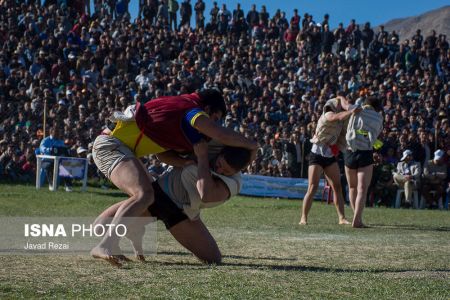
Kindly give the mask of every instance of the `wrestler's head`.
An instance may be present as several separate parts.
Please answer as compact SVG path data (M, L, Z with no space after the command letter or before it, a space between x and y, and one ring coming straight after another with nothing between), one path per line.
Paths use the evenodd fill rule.
M379 98L375 96L371 96L366 99L365 104L372 106L375 111L380 112L382 109L382 104L380 98Z
M213 162L211 168L217 173L226 176L231 176L235 174L246 167L250 163L251 153L248 149L236 147L225 146Z
M219 121L225 116L226 112L226 107L224 99L222 95L218 90L214 89L208 89L198 93L204 107L204 110L209 116L213 121Z

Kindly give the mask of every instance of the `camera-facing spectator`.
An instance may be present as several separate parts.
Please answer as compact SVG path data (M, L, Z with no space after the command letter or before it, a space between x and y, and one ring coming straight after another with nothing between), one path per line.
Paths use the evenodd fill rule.
M418 203L413 203L413 191L417 191L419 187L422 171L419 163L415 161L414 162L413 153L411 150L408 149L404 151L399 163L397 164L397 168L393 176L394 181L398 186L399 188L404 189L405 195L405 203L407 207L415 206L413 208L418 208Z

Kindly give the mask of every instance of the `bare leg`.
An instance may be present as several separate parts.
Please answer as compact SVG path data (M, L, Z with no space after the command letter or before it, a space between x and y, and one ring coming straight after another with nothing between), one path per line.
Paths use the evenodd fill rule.
M105 210L97 217L93 223L94 227L96 225L105 225L111 223L112 220L118 209L126 200L119 202L109 207ZM95 232L98 234L100 233Z
M133 227L133 231L127 231L126 237L130 240L134 250L136 258L141 261L145 261L144 253L143 248L143 237L145 233L145 226L152 221L150 213L147 211L143 213L137 222L140 223ZM115 204L108 208L99 215L94 222L93 225L101 224L102 225L110 224L119 207L127 200L123 201ZM123 260L128 260L124 255L118 255Z
M355 204L357 193L357 186L358 182L357 175L357 170L355 169L351 169L347 167L345 167L346 176L348 184L349 192L349 202L354 213L355 211Z
M360 228L365 227L362 221L362 215L367 195L368 188L371 181L373 170L373 165L371 165L364 167L357 170L358 185L357 190L357 195L355 205L355 211L352 226L355 228Z
M301 219L299 223L301 225L306 225L307 223L307 219L310 208L311 208L313 199L318 187L319 182L322 171L323 171L321 166L317 165L310 165L308 171L308 189L306 194L303 200L302 211Z
M345 212L344 201L342 193L342 187L340 181L340 171L337 162L324 169L324 173L326 178L328 182L331 186L333 191L333 198L335 206L339 219L339 224L350 224L345 217Z
M127 226L128 231L133 232L132 222L129 217L140 217L154 201L154 196L150 177L138 158L132 158L123 161L114 169L111 175L111 181L120 189L131 196L119 206L111 223L115 225L120 224ZM91 251L91 255L96 258L100 258L105 260L116 266L120 266L116 254L120 256L119 239L112 230L111 234L106 234L100 243Z
M201 220L185 220L170 228L169 231L180 244L191 252L200 260L208 264L219 264L222 258L220 251L215 240Z
M188 220L185 220L174 226L169 230L177 241L202 261L208 263L221 263L221 253L214 239L206 227L201 220L192 221ZM127 235L127 237L131 242L138 260L145 261L142 248L142 238L145 232L144 223L143 226L136 227L134 231ZM115 214L117 209L124 201L123 201L110 207L100 214L97 218L94 224L107 224ZM142 219L149 220L150 215L147 210L142 216Z

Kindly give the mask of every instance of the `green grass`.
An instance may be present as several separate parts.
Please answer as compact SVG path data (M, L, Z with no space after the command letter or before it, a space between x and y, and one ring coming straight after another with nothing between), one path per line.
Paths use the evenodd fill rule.
M363 218L370 228L357 230L344 226L338 226L334 206L314 202L307 226L298 226L301 201L236 197L223 206L204 211L202 217L216 239L224 257L222 266L206 266L201 264L166 232L162 224L158 224L158 255L149 257L147 264L131 263L119 270L86 255L72 256L0 256L0 299L23 298L73 298L120 299L124 298L193 299L203 298L227 299L450 299L450 212L443 211L367 208ZM0 185L0 216L94 216L111 204L123 199L120 192L91 189L86 193L49 192L44 189L38 192L31 186ZM351 216L351 209L346 209L347 216Z

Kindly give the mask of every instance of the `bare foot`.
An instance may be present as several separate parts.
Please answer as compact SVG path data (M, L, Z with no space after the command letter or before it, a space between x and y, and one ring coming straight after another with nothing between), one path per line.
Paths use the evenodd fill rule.
M352 227L355 228L368 228L368 226L367 226L361 222L353 222Z
M102 259L106 261L112 265L116 267L122 267L122 265L119 258L117 258L121 255L113 255L111 250L109 249L98 246L97 246L92 249L90 253L93 257L98 259Z
M140 255L136 254L136 259L141 262L145 262L146 261L144 255Z
M121 262L129 262L133 261L124 255L122 254L120 255L116 255L115 257Z
M350 225L351 223L347 220L344 218L339 220L339 225Z
M307 225L307 220L303 218L302 218L299 223L299 225Z
M126 235L127 239L129 239L133 248L135 255L138 261L142 261L143 262L145 261L143 247L143 237L145 233L145 227L143 226L138 228L137 228L132 232L131 232Z

